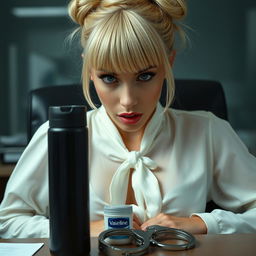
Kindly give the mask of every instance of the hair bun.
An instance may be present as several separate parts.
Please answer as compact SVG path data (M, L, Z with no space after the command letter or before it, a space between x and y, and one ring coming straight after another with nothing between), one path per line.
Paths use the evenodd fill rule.
M151 0L151 2L153 2L159 6L162 10L174 19L178 19L177 20L181 19L185 17L187 13L187 9L186 2L185 0Z
M149 3L157 5L162 11L166 13L171 17L178 20L183 18L186 15L187 11L185 0L136 0L136 4L134 0L72 0L69 4L69 15L73 21L82 26L84 25L84 22L87 16L99 6L105 7L105 8L117 6L124 7L124 6L128 7L132 7L136 6L146 5Z
M94 10L100 5L101 1L102 0L72 0L69 4L69 15L72 19L73 21L82 26L84 25L85 18Z

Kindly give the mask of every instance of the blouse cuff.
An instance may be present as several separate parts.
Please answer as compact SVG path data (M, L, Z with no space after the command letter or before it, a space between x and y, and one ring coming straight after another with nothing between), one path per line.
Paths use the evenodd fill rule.
M50 234L49 233L49 219L45 219L47 220L43 221L43 228L41 233L40 238L49 238Z
M207 228L207 234L216 234L220 233L217 220L215 218L213 215L214 214L208 213L194 213L190 215L190 217L193 216L197 216L201 218L205 223Z

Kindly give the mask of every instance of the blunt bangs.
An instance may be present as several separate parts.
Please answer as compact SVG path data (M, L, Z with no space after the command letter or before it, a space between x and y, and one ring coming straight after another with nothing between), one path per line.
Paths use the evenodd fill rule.
M165 71L168 88L166 96L166 110L173 99L174 91L174 81L169 60L168 52L159 34L149 22L131 10L119 9L114 12L109 13L109 15L103 15L107 17L95 24L85 45L84 44L83 79L83 89L85 97L90 106L95 109L97 108L94 104L90 96L90 86L91 68L113 73L136 73L147 68L157 66L163 65Z
M129 10L119 10L112 14L103 22L97 25L91 35L85 48L86 49L85 56L85 60L87 64L95 69L118 73L134 73L149 67L152 66L159 66L163 61L165 54L164 47L156 31L148 25L148 22L144 21L139 15Z

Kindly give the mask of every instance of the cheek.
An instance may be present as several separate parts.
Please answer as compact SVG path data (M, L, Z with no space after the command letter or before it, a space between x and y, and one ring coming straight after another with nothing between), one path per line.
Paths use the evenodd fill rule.
M95 87L97 94L102 104L107 108L108 108L115 104L115 100L114 93L112 93L103 89L102 89Z
M113 100L114 102L113 95L113 94L104 88L103 87L100 80L98 79L94 73L92 73L91 78L92 82L93 81L96 92L101 102L104 106L108 108L112 103L113 106Z
M161 82L160 84L159 82L159 86L153 86L153 88L151 88L150 92L149 90L146 97L143 97L149 102L157 102L159 99L161 94L162 88Z
M156 89L155 94L156 100L159 100L161 94L162 88L162 83L160 83L160 84Z

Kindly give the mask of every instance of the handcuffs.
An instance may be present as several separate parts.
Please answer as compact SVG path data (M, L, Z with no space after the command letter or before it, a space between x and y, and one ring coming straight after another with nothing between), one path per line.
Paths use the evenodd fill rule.
M196 240L193 235L183 230L172 228L164 227L156 225L147 227L146 231L131 229L109 229L102 232L99 236L99 250L106 255L117 256L127 256L132 255L137 256L145 254L148 251L150 244L156 246L161 247L162 249L174 251L191 249L195 247ZM136 243L138 247L134 248L127 248L119 247L112 245L104 240L114 235L124 235L133 238ZM156 240L162 238L167 239L180 240L185 241L185 243L179 244L164 244Z

